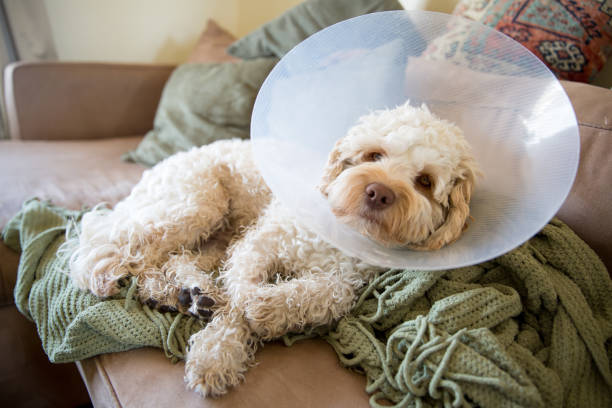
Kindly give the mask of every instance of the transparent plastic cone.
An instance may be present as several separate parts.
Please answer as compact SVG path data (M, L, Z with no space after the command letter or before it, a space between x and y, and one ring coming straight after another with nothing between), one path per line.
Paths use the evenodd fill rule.
M574 110L559 82L540 60L514 40L483 25L462 18L439 13L394 11L365 15L336 24L313 35L290 51L271 72L259 92L252 116L251 135L256 163L274 194L314 231L334 246L369 263L387 267L433 270L460 267L486 261L509 251L531 238L554 216L570 191L577 169L579 157L579 135ZM470 209L473 219L459 240L439 250L426 252L386 248L363 236L337 220L317 188L331 148L362 115L378 109L393 108L407 101L415 105L424 103L441 118L454 122L463 130L483 173L473 194Z

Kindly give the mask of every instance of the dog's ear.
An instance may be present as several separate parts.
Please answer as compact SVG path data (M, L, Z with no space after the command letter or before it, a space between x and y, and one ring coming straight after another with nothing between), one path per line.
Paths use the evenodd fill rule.
M318 187L321 192L327 197L328 193L328 188L331 183L336 179L345 168L345 164L343 160L342 147L344 139L339 139L335 144L332 150L329 155L327 164L324 169L323 175L320 183Z
M463 230L467 228L467 220L469 216L469 204L474 187L474 183L478 170L473 166L466 166L463 176L455 180L455 183L449 195L449 207L446 218L442 225L437 229L426 239L420 243L408 246L410 249L421 250L436 250L457 240L461 234Z

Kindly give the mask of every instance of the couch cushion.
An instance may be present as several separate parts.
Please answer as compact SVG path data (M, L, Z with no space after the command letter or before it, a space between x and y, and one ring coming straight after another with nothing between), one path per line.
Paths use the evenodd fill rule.
M79 209L85 206L92 206L102 202L113 204L126 196L142 174L144 167L136 164L125 163L120 160L121 155L127 150L134 148L143 137L122 138L81 141L0 141L0 161L1 165L0 178L0 228L4 226L9 219L16 214L25 200L34 197L50 201L56 205L72 209Z
M0 227L0 231L9 219L17 213L25 200L34 197L50 201L58 206L74 209L94 206L102 201L112 205L129 194L133 186L139 179L145 168L139 165L122 162L120 158L125 151L136 146L143 137L129 137L125 138L77 141L0 141L0 148ZM0 242L0 304L8 305L13 303L13 290L15 283L19 256Z
M368 396L365 391L365 377L341 367L333 348L321 340L306 340L289 347L276 343L268 343L257 355L258 364L247 372L245 382L220 399L201 398L196 392L187 390L183 381L185 363L172 364L159 350L147 348L98 356L79 363L81 374L87 384L94 406L115 407L145 406L149 408L175 406L186 407L347 407L368 407Z
M581 140L580 162L575 182L569 195L558 213L559 217L571 227L603 260L609 271L612 271L612 191L612 137L612 90L585 84L566 81L561 82L571 100L578 120Z

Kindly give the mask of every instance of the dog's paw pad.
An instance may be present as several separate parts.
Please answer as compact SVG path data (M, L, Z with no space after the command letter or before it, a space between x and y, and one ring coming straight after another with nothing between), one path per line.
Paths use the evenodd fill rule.
M198 317L199 317L205 320L209 320L212 316L213 315L213 311L209 309L197 309L197 311Z
M117 285L121 288L128 287L130 284L130 279L128 276L124 276L126 277L121 278L117 281Z
M195 288L191 290L192 302L192 307L190 308L191 314L195 317L206 320L210 320L213 314L213 310L210 309L217 303L210 297L202 294L199 288Z
M169 313L174 313L178 312L178 309L175 307L167 305L161 305L158 309L159 312L162 313L166 313L171 312Z
M190 289L186 288L181 289L177 297L179 305L184 307L188 307L192 305L194 298L197 298L196 304L198 308L209 308L215 305L215 301L211 298L205 295L201 295L201 288L195 287Z
M159 303L158 301L152 298L150 298L145 300L144 304L150 308L151 309L155 309Z
M211 298L207 296L203 295L198 298L196 305L200 308L209 308L215 305L215 301Z
M212 317L213 313L212 307L216 305L216 301L211 297L204 294L200 287L192 287L190 288L182 288L177 295L177 307L184 313L200 319L208 320Z
M151 309L154 309L161 313L175 313L179 311L176 307L169 305L160 303L157 299L149 298L144 301L144 305L145 305Z
M183 288L180 292L178 296L178 303L182 306L188 308L192 303L192 299L191 290L188 288Z

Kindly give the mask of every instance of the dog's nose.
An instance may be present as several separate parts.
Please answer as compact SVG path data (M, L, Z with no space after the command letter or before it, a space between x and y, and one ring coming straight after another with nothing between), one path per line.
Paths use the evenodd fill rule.
M367 185L365 189L366 199L366 203L369 208L377 210L382 210L387 208L392 205L395 200L395 194L390 188L383 184L375 182Z

